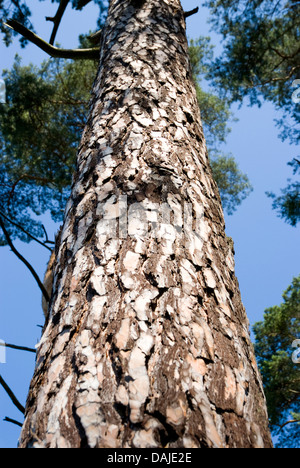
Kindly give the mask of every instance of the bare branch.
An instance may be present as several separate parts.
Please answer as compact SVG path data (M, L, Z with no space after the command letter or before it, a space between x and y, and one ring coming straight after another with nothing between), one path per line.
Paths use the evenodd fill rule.
M22 346L10 344L5 342L4 343L0 341L0 346L1 346L13 349L35 353L36 355L36 350L34 348L30 348Z
M10 388L4 380L0 374L0 384L4 389L13 403L21 413L25 414L25 409L18 400Z
M196 7L195 9L185 12L184 13L184 18L187 18L193 15L198 13L199 9L199 7Z
M295 423L299 423L299 420L297 419L293 419L295 420L290 420L279 426L281 430L282 429L286 426L286 425Z
M3 421L12 423L20 427L21 427L24 425L18 421L15 420L8 417L5 417L3 420Z
M43 230L46 238L45 244L49 243L51 244L55 244L55 242L54 241L50 241L48 237L48 234L46 230L44 225L42 225ZM52 249L48 247L47 248L52 252Z
M77 49L61 49L53 46L45 41L37 35L31 31L15 20L11 19L2 24L4 24L20 34L38 47L53 58L78 59L99 59L99 48Z
M13 221L8 217L0 210L0 216L1 216L11 224L18 228L19 229L30 238L38 243L47 249L51 252L52 252L52 249L48 246L45 244L48 243L53 243L47 239L49 238L47 238L46 243L44 243L32 235L27 231L20 225L17 223L16 223Z
M25 265L30 271L35 279L46 301L49 302L50 300L49 296L45 288L34 269L31 265L18 251L15 247L12 242L9 234L6 229L2 219L0 218L0 226L3 231L5 237L8 244L13 252Z
M98 31L97 31L89 36L89 40L94 44L99 44L101 43L102 35L103 32L102 29Z
M69 1L70 0L61 0L57 11L55 17L46 17L46 21L53 21L54 25L52 33L50 39L49 43L52 45L54 44L55 38L60 24L63 16L68 5Z
M80 10L89 3L92 1L90 0L78 0L76 8L78 10Z
M10 191L8 201L8 203L9 205L14 194L16 188L19 183L25 179L37 181L42 183L46 185L47 184L49 184L50 180L47 178L37 176L26 174L22 174L19 178L15 180Z

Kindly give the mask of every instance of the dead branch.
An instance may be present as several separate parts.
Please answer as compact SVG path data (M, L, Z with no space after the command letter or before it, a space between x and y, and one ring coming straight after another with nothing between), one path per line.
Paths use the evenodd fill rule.
M193 15L198 13L199 9L199 7L196 7L195 9L185 12L184 13L184 18L187 18Z
M68 5L69 1L70 0L61 0L57 11L55 16L53 17L46 17L46 21L52 21L54 24L52 32L49 43L52 45L54 44L55 38L60 24L63 16Z
M46 301L49 302L50 300L49 296L44 286L38 276L36 272L29 262L23 257L15 247L12 242L9 234L5 227L5 226L1 217L0 215L0 226L3 231L6 240L9 246L13 252L25 265L30 271L37 283Z
M0 210L0 216L1 216L7 221L19 229L30 238L38 243L47 249L51 252L52 252L52 250L48 245L47 247L46 243L52 243L52 241L49 241L47 236L47 240L44 243L32 235L20 225L17 223L13 221L8 217Z
M20 427L21 427L24 425L18 421L15 420L8 417L5 417L3 420L3 421L12 423Z
M1 346L13 349L35 353L36 355L36 349L32 348L25 347L23 346L15 345L4 342L4 343L0 341L0 346Z
M46 230L44 225L42 223L42 228L44 232L46 238L45 243L46 244L53 244L54 246L55 242L54 241L50 241L48 237L48 234ZM52 253L52 249L48 247L47 246L48 250L50 250Z
M90 0L78 0L76 8L78 10L80 10L89 3L92 1Z
M279 425L279 428L282 430L286 425L295 423L299 423L299 419L292 419L294 420L290 420L281 425Z
M38 47L53 58L78 59L95 59L99 58L99 48L77 49L61 49L53 46L45 41L37 35L15 20L11 19L2 24L9 27L20 34Z
M101 30L103 29L99 30L94 33L93 33L89 36L88 36L90 41L95 45L97 44L97 45L101 43L102 36L103 30Z
M18 400L10 388L4 380L0 374L0 384L4 389L13 403L22 414L25 414L25 409Z

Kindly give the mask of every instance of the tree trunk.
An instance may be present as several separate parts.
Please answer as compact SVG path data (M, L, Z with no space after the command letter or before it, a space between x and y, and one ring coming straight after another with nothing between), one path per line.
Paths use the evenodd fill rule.
M101 48L99 72L94 85L90 114L79 149L78 164L57 250L57 262L49 317L38 347L36 367L27 400L26 417L20 440L20 447L124 448L135 447L271 447L263 390L248 332L248 323L235 277L232 247L226 236L220 198L208 162L197 101L189 63L184 16L179 0L111 0Z

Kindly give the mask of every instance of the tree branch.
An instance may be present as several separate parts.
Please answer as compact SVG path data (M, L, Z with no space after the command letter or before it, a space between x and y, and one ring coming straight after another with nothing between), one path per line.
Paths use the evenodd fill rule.
M46 21L51 21L55 24L54 25L50 39L49 43L53 46L54 42L60 23L67 7L69 2L69 0L61 0L57 11L55 16L53 17L46 17Z
M274 51L275 53L283 59L285 60L292 59L300 52L300 48L297 49L293 54L289 55L287 55L275 48L270 46L270 50Z
M18 228L19 229L30 238L38 243L47 249L51 252L52 252L52 249L48 246L45 244L47 243L52 243L52 241L49 241L47 236L47 238L46 243L45 243L44 243L32 235L21 226L13 221L8 217L0 210L0 216L1 216L5 219L11 224ZM43 226L42 226L43 228L45 227ZM45 228L44 231L45 233Z
M289 74L284 77L269 78L271 79L264 81L263 81L259 83L255 84L252 83L250 87L250 85L246 86L247 88L248 89L260 87L265 86L265 85L280 81L286 81L290 79L293 75L295 71L296 71L300 68L300 64L296 66L292 67L289 73ZM275 66L274 70L276 68Z
M91 0L78 0L76 7L77 11L78 10L84 9L82 8L87 5L87 4L91 2Z
M15 420L8 417L5 417L3 420L3 421L12 423L20 427L21 427L24 425L18 421Z
M184 17L185 19L193 15L198 13L199 9L199 7L196 7L195 9L185 12L184 13Z
M45 244L51 244L55 245L55 242L54 241L50 241L48 237L48 234L46 230L44 225L42 223L42 227L46 238ZM47 247L52 253L52 249L47 246Z
M11 19L2 24L4 24L20 34L28 40L37 46L42 50L49 55L54 58L77 59L99 59L99 48L77 49L61 49L53 46L45 41L34 33L18 22L12 19Z
M283 429L286 425L296 423L298 422L299 424L299 420L295 419L294 420L290 420L281 425L279 425L280 429Z
M18 251L14 246L9 235L1 218L0 216L0 226L3 231L5 237L8 244L13 252L25 265L28 268L35 279L46 301L49 302L50 300L49 296L45 288L34 269L30 264Z
M25 409L18 400L10 388L4 380L0 374L0 384L4 389L13 403L21 413L25 414Z
M0 346L6 347L9 348L18 350L31 352L36 354L36 350L34 348L30 348L22 346L10 344L5 342L4 343L0 341Z
M89 39L94 45L102 43L101 42L103 30L102 29L98 31L97 31L89 36L88 37Z

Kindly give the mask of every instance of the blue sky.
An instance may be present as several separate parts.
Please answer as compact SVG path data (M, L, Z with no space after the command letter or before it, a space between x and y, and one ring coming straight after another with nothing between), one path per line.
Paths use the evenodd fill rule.
M273 120L280 115L270 104L265 104L260 108L251 108L244 104L241 109L233 108L235 115L239 120L232 124L232 131L224 148L227 153L232 153L238 161L240 169L248 175L253 186L254 190L233 216L226 216L226 233L234 239L236 254L236 274L239 281L242 297L251 325L263 318L263 309L281 303L282 293L291 282L293 277L299 275L300 253L299 245L300 230L284 223L271 208L271 200L266 197L265 191L277 192L286 185L286 180L292 173L286 162L299 155L297 148L281 142ZM6 248L0 247L0 339L8 342L32 347L40 340L40 330L38 325L43 323L40 292L30 274L22 263ZM34 354L6 349L6 364L0 364L0 372L21 402L25 404L29 383L34 369ZM95 29L96 19L95 7L88 5L83 12L75 12L68 8L56 40L65 48L78 46L77 38L79 34ZM9 447L16 447L19 434L19 427L2 421L5 416L22 421L22 415L11 403L4 391L0 387L0 448ZM16 52L20 54L24 65L30 62L38 64L48 56L31 44L21 51L16 37L13 44L8 50L0 40L0 74L3 69L11 67ZM53 23L45 22L45 16L53 16L58 4L28 0L27 4L35 10L32 20L38 34L48 41ZM31 263L42 278L50 254L47 250L33 243L28 245L16 242L16 246ZM187 20L188 38L196 38L200 35L211 35L218 51L220 39L209 31L210 27L207 23L207 10L201 9L199 13ZM200 0L182 0L185 11L200 5ZM56 227L47 216L44 221L53 239Z

